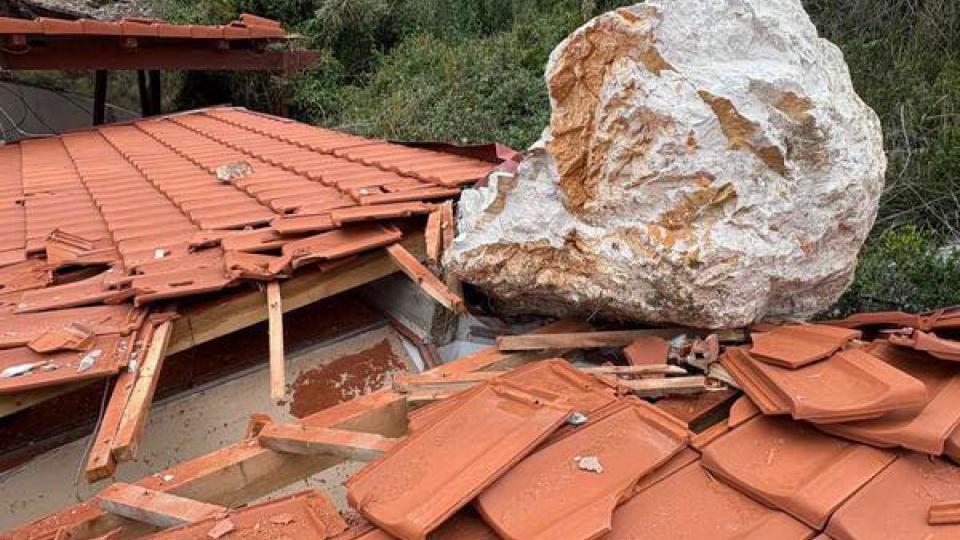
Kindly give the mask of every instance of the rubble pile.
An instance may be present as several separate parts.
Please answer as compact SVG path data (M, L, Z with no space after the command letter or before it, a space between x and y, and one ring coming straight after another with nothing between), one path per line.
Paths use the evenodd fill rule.
M354 526L336 538L369 540L443 538L496 539L738 539L747 538L865 540L921 538L948 539L960 534L960 522L954 509L960 498L960 454L960 364L916 350L898 339L920 330L897 328L893 334L881 329L884 321L900 322L904 314L871 317L868 332L882 337L863 342L858 317L823 325L759 325L752 334L751 343L726 346L709 364L726 371L745 394L731 406L728 418L698 433L658 407L638 398L614 376L582 373L563 360L545 360L507 373L411 413L409 435L348 481L350 502L370 523ZM960 329L946 312L915 318L921 328ZM450 536L447 530L469 528L466 536ZM667 350L661 349L660 362L669 362Z
M886 165L878 117L856 94L838 48L818 36L799 0L716 2L663 2L655 0L601 15L577 30L555 49L545 70L552 108L550 124L513 176L496 175L487 186L467 191L461 198L459 236L446 261L460 277L494 296L503 312L538 312L556 315L602 315L637 321L668 322L699 327L738 327L769 316L806 317L829 307L849 284L859 250L875 218Z

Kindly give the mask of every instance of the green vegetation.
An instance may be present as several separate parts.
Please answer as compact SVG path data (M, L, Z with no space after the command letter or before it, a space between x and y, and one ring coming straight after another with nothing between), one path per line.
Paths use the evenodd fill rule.
M521 149L537 138L550 113L541 73L550 51L570 31L598 13L632 2L612 0L199 0L159 0L167 18L193 22L225 22L244 10L277 19L304 36L307 45L324 51L323 61L310 71L288 80L259 76L185 75L180 104L192 106L230 101L272 111L280 98L289 114L303 120L369 135L462 142L497 140ZM960 268L954 258L937 255L945 243L960 241L960 2L953 0L803 0L822 35L842 48L859 94L882 117L889 160L887 185L874 233L863 254L855 284L838 305L840 312L867 309L923 309L960 301Z

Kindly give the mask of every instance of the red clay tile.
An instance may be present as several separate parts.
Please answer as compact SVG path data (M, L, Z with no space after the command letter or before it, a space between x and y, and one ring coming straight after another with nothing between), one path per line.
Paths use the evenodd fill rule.
M666 364L670 346L669 342L656 336L642 336L623 349L623 353L630 365L637 366L655 364Z
M861 336L860 331L825 325L784 325L762 333L753 333L751 336L753 344L750 352L753 357L781 367L798 368L828 357L844 347L848 342Z
M614 511L612 526L614 531L604 536L603 540L729 540L806 540L815 534L810 528L788 515L762 505L712 477L697 463L693 463L633 497Z
M602 410L594 412L585 426L558 439L524 459L477 497L476 505L486 521L502 536L511 540L564 538L571 540L593 539L610 530L611 515L615 507L632 494L639 479L663 464L686 445L687 431L685 425L649 404L636 399L624 399ZM600 470L583 470L581 459L597 459Z
M43 387L56 386L84 380L100 379L116 374L122 365L126 365L127 353L132 347L129 338L116 335L95 337L88 350L74 351L75 350L48 352L41 355L26 347L22 347L0 350L0 372L7 370L16 371L18 367L33 365L32 369L18 376L0 377L0 394L14 394Z
M960 538L960 525L928 525L929 507L935 502L960 498L960 468L939 459L915 453L909 453L897 460L851 498L835 512L825 531L835 540L902 540L907 539L944 540Z
M221 290L233 284L234 279L228 276L222 261L219 266L192 266L185 257L178 260L183 261L184 267L178 270L134 277L131 281L131 287L135 292L135 304L140 305L166 299L197 295Z
M485 385L438 421L410 435L386 454L380 461L371 464L347 481L349 502L370 520L402 540L423 539L485 488L531 451L565 421L573 409L539 399L506 382Z
M908 347L919 351L923 351L936 358L943 360L956 361L960 361L960 342L952 340L941 338L932 333L928 333L918 330L911 330L901 333L891 334L888 339L892 344L904 347Z
M83 351L89 350L95 340L95 335L92 330L81 325L74 323L42 335L28 343L28 347L35 352L41 354L64 350Z
M103 303L116 303L132 296L131 291L111 290L105 284L105 280L109 279L114 275L120 275L122 270L118 267L112 267L101 274L76 282L39 289L24 292L15 310L20 313L58 309Z
M123 305L97 306L62 309L44 312L0 315L0 349L25 345L44 334L54 331L71 324L77 324L90 329L97 335L114 334L127 334L138 328L144 313L130 304Z
M703 452L702 463L704 467L742 492L790 514L813 528L821 529L834 510L893 461L896 457L894 453L825 435L809 425L781 417L759 416L735 429L708 446Z
M0 17L0 34L7 35L26 34L108 36L119 36L173 39L196 38L204 39L215 38L270 40L284 39L286 34L279 23L268 19L247 14L242 14L240 19L225 26L185 25L174 25L153 19L137 18L126 18L119 21L79 20L70 20L54 18L41 18L30 20Z
M225 517L216 517L166 530L143 538L151 540L209 540L219 538L225 539L264 540L299 539L322 540L335 537L346 529L346 524L323 492L318 490L310 490L298 494L246 507L229 512Z
M892 367L861 349L848 349L837 353L825 360L796 369L790 369L772 365L755 359L743 348L728 348L720 361L756 405L766 414L789 414L798 420L807 420L819 423L833 423L875 418L896 410L919 410L928 400L926 388L920 381Z
M511 370L500 376L497 380L505 380L543 398L570 406L576 411L588 415L615 402L616 388L604 380L582 372L563 359L550 359L527 364ZM435 422L457 407L457 404L479 390L479 386L469 391L463 392L411 412L408 416L408 430L413 431L421 430Z
M400 240L402 236L399 230L392 227L385 227L376 223L354 225L289 242L283 245L282 250L283 255L289 259L292 267L296 268L314 262L342 257L366 251L394 243Z
M732 429L737 427L752 419L758 415L762 414L755 404L746 396L742 396L732 404L728 414L727 425Z
M844 437L881 447L902 446L910 449L935 455L943 454L945 442L960 424L960 370L955 364L927 359L922 353L896 347L884 342L874 342L870 347L871 354L883 360L893 367L918 379L926 386L930 401L919 411L893 412L875 419L835 424L821 425L822 430Z
M827 321L829 325L834 326L852 328L859 328L869 326L885 326L908 327L916 327L920 326L921 317L917 315L900 312L892 312L885 312L861 313L851 315L844 319Z

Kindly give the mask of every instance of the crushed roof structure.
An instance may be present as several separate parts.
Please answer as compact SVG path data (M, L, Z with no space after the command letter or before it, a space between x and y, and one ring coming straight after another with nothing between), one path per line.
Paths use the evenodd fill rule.
M237 108L220 107L83 130L54 137L30 139L0 147L0 210L6 224L0 238L0 400L30 403L24 392L55 392L89 380L118 377L86 472L91 481L111 474L116 461L134 457L164 355L268 318L279 323L280 313L402 269L427 293L451 309L462 309L462 301L419 261L427 255L436 261L444 241L423 252L423 221L430 213L433 230L453 227L443 208L462 186L487 176L510 154L500 147L458 148L434 144L427 148L359 137ZM189 320L197 297L224 291L199 322ZM179 301L190 298L190 309L178 310ZM266 284L268 301L255 288ZM282 340L282 326L270 338ZM276 355L282 364L281 340Z
M440 539L482 540L535 538L596 539L770 539L899 540L909 538L954 539L960 530L960 472L949 442L960 436L958 408L942 395L957 396L954 385L960 366L888 340L882 332L873 341L851 340L831 356L783 370L780 380L807 379L809 368L830 363L837 354L865 355L927 389L923 403L904 402L872 419L828 417L803 421L763 408L745 384L746 394L724 405L694 396L666 397L652 404L632 396L630 377L639 376L666 385L681 373L650 364L609 366L584 360L584 349L569 351L579 360L549 359L556 351L483 350L400 381L394 385L308 416L291 425L269 423L239 443L120 488L109 488L93 499L7 533L10 540L73 532L86 539L118 525L113 516L155 521L179 520L157 538L270 538L304 519L314 527L313 537L341 540ZM346 481L350 503L362 516L341 524L337 516L309 518L270 507L289 503L287 498L236 509L210 507L208 500L220 500L248 487L233 485L203 502L172 495L188 484L192 489L211 490L225 470L265 458L265 454L281 461L267 470L250 469L245 481L260 486L271 475L297 471L305 457L326 468L347 457L371 462ZM563 320L537 332L546 344L550 335L570 336L590 328ZM699 403L700 411L681 420L666 412L677 398ZM768 330L773 350L788 350L797 333ZM827 377L823 393L849 403L851 384L833 385ZM749 347L735 341L722 345L720 358L748 355ZM672 366L687 354L683 339L673 338L668 356ZM781 385L781 392L795 402L808 390L806 385ZM693 433L694 415L718 418L710 427ZM434 389L447 385L458 390L423 398L419 385ZM812 347L834 329L810 334ZM679 370L721 368L715 357L705 366ZM912 444L930 434L935 445ZM605 339L623 344L623 338L610 331ZM588 347L598 346L593 332ZM121 521L119 536L129 531ZM732 383L743 383L734 371Z

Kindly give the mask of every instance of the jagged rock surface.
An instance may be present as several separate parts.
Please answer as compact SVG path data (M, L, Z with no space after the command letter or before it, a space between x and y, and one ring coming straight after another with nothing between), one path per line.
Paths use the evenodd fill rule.
M712 327L740 326L767 316L808 316L829 306L850 283L859 250L874 221L886 165L879 119L855 93L840 50L819 36L799 0L654 0L601 15L574 32L553 51L545 72L552 105L551 123L513 177L497 176L487 187L465 192L460 207L459 235L444 261L455 274L491 294L503 311L570 315L597 314L634 320Z

